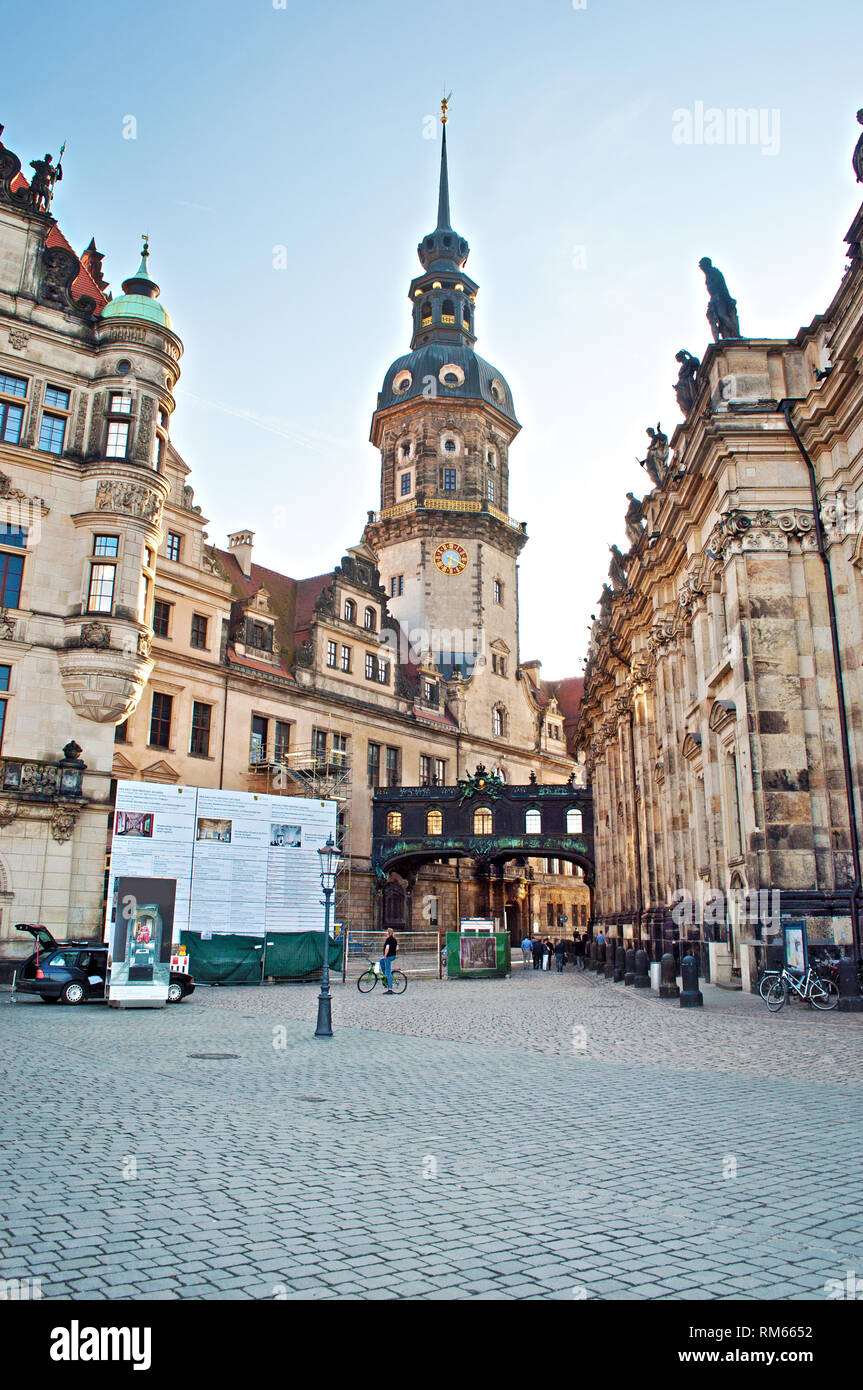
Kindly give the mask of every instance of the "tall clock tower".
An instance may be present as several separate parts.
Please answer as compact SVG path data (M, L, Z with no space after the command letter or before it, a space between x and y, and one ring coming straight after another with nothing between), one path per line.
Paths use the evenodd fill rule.
M363 540L376 552L382 581L402 636L402 657L417 663L432 659L445 679L461 677L470 727L497 736L529 748L536 740L534 713L517 688L518 654L517 558L527 539L525 525L509 517L509 449L520 430L510 389L503 375L475 351L477 285L465 271L470 246L451 223L444 102L437 226L417 246L421 272L410 285L413 326L411 350L388 368L372 419L371 440L381 452L381 510L370 515Z

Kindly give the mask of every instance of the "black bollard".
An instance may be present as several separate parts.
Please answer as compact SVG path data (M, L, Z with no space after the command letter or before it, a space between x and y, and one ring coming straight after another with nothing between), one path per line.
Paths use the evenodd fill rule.
M860 993L857 976L856 963L853 957L843 957L839 962L839 989L840 995L838 1005L838 1012L858 1012L863 1011L863 997Z
M697 963L693 955L688 955L683 958L681 969L682 987L679 998L680 1007L703 1007L703 996L698 986L698 974Z
M636 954L634 949L630 947L625 952L625 963L624 984L628 986L633 985L635 977L635 964Z
M626 953L623 947L618 945L615 952L614 972L612 978L614 983L618 983L623 982L626 968Z
M615 943L607 940L605 950L605 959L604 974L606 979L612 980L615 972Z
M633 983L636 988L650 988L650 981L648 965L648 956L646 951L642 949L635 954L635 975Z
M591 954L591 969L593 973L597 973L599 969L599 959L601 948L600 943L594 941Z
M667 952L661 958L661 980L659 993L661 998L678 998L680 993L676 978L676 967L673 953Z

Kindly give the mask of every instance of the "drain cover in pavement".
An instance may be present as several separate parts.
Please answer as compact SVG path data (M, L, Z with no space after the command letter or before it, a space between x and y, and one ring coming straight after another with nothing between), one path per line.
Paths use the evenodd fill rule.
M326 1103L326 1098L311 1096L296 1096L297 1100L309 1103Z
M200 1054L188 1054L189 1057L194 1059L215 1060L220 1060L237 1059L240 1054L216 1053L202 1053Z

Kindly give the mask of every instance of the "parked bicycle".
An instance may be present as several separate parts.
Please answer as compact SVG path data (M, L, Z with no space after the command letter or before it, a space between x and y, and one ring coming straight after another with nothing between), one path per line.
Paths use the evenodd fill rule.
M379 982L385 990L387 986L386 976L379 962L374 960L368 960L369 969L358 977L357 984L358 990L363 993L371 992ZM393 967L392 974L392 989L394 994L403 994L407 987L407 977L399 970Z
M768 1009L773 1012L778 1012L788 1000L792 992L819 1010L833 1010L839 1003L839 989L835 981L821 978L810 966L805 973L796 974L787 968L783 969L778 979L769 988L766 999Z
M782 972L778 969L764 969L759 978L758 991L762 998L766 1000L770 989L773 984L779 981Z

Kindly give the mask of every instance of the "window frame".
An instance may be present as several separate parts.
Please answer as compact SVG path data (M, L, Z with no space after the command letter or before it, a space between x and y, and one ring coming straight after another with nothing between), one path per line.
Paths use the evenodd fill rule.
M100 560L90 562L88 581L86 614L110 615L113 613L117 565L112 563L106 563ZM98 606L94 606L94 596L102 601L107 596L107 606L102 603ZM110 578L110 590L106 588L108 575ZM102 573L97 579L97 572Z
M212 705L202 701L193 700L191 722L189 756L209 758L210 739L212 731ZM203 750L195 747L196 735L203 735L205 743ZM197 711L206 711L206 719L196 721L196 715Z
M148 747L171 751L171 738L173 718L173 696L161 691L153 690L152 694L149 732L148 737ZM157 723L161 726L167 724L166 742L156 742L153 737ZM167 702L167 721L162 714L156 715L156 700ZM164 707L160 702L160 710Z
M193 612L190 625L190 647L196 650L204 651L208 650L209 623L208 616L199 613ZM203 641L196 641L196 624L203 624Z
M153 631L155 636L165 640L170 639L171 617L174 604L165 600L156 598L154 602L152 622ZM166 610L164 615L166 620L166 631L160 631L156 622L157 608Z

